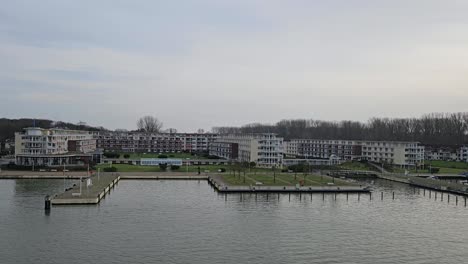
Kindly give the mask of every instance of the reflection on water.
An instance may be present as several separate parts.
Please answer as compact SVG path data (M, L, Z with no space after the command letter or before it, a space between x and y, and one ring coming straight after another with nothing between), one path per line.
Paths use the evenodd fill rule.
M225 196L216 192L204 181L123 181L97 206L71 206L53 207L50 215L45 214L43 209L44 195L61 192L64 188L64 180L0 180L0 249L1 263L287 263L464 263L468 255L465 238L468 233L468 209L461 202L456 206L453 197L450 203L419 193L409 186L385 181L375 181L372 199L366 194L339 194L316 194L288 195L258 194L233 194Z

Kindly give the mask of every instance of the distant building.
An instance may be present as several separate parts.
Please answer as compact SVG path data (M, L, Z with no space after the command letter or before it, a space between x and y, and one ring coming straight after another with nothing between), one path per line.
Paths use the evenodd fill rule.
M456 161L460 159L460 155L456 152L459 152L453 147L441 147L439 146L435 147L431 146L427 146L425 150L425 159L428 160L452 161Z
M375 141L341 140L300 139L294 139L284 144L285 150L285 156L294 157L309 159L328 159L333 155L339 159L346 161L363 159L378 163L382 162L395 165L410 166L419 165L423 163L424 159L424 147L420 146L418 142Z
M282 166L283 152L283 138L277 137L277 135L272 133L262 133L258 134L238 134L220 135L210 146L210 155L226 158L242 162L255 162L260 167L265 167Z
M39 166L49 166L78 165L88 163L93 159L93 153L96 149L96 141L91 133L87 131L70 130L60 129L45 129L33 127L31 128L25 128L23 132L19 132L15 133L15 157L17 165L21 165L30 166L34 165Z
M201 134L195 133L159 133L155 134L151 133L133 132L100 132L95 136L97 141L97 147L107 151L130 152L155 153L174 153L186 151L189 152L208 152L209 144L215 140L217 136L216 134L206 133Z
M468 162L468 146L464 146L459 149L459 160L463 162Z

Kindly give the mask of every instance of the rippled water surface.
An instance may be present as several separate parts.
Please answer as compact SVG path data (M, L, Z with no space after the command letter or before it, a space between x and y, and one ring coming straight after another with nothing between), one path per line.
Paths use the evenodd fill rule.
M55 206L47 216L43 209L45 195L60 192L65 185L73 184L59 180L1 180L0 185L0 263L233 263L468 263L468 207L464 207L464 200L461 196L457 206L453 195L449 203L446 196L442 201L431 194L415 191L408 186L386 182L377 182L372 199L367 195L350 194L347 201L345 193L335 196L331 194L297 195L268 195L245 195L234 194L226 196L218 194L204 181L123 181L97 206ZM391 198L395 191L395 201Z

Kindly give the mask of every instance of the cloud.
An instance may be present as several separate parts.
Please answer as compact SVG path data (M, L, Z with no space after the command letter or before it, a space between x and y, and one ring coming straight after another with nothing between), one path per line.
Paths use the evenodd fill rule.
M0 9L0 93L13 93L8 104L0 105L0 111L9 116L61 113L63 120L85 120L89 123L114 128L134 128L135 121L140 115L152 114L158 116L167 126L189 131L224 124L236 125L257 121L273 122L282 118L356 119L363 120L373 116L412 116L435 111L467 111L463 103L467 99L468 19L466 15L468 4L462 1L393 1L386 2L366 1L239 1L225 2L207 1L164 2L142 1L137 3L120 1L47 1L36 3L17 1L5 4ZM64 102L74 107L61 108ZM32 107L31 102L43 102Z

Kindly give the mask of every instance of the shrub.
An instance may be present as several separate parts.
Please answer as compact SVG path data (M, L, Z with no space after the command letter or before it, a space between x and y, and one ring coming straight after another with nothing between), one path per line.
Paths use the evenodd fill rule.
M176 170L180 169L180 166L176 165L171 165L170 168L172 170Z
M103 155L107 158L113 158L117 159L120 158L120 154L118 153L109 152L105 152Z
M434 167L433 167L429 169L429 173L434 174L439 172L440 170L440 168Z
M112 166L113 167L107 167L103 168L103 171L106 172L117 172L117 168Z
M168 165L166 164L168 163L160 163L159 166L161 171L166 171Z
M129 159L130 158L130 154L124 154L124 156L122 156L126 159Z
M217 171L222 172L226 172L226 169L225 168L221 168Z
M158 158L162 159L166 159L169 157L166 155L162 154L157 156L159 157Z

